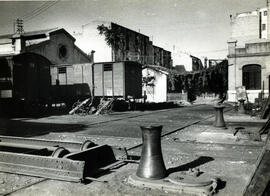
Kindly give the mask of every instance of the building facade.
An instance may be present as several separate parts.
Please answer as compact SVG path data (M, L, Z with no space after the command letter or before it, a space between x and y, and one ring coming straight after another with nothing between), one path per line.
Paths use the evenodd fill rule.
M64 102L69 105L73 104L76 100L91 96L92 82L92 57L88 55L75 45L75 38L64 29L49 29L37 31L25 32L19 34L13 34L0 36L0 56L6 59L10 56L27 56L29 60L21 58L20 62L15 62L13 67L17 68L22 64L26 73L31 73L31 77L39 81L49 82L50 86L50 92L47 97L52 97L54 101L60 101L56 103ZM46 72L41 69L42 62L36 62L37 55L47 60L49 76L45 78ZM28 81L23 77L28 76L22 72L16 75L14 75L17 71L12 68L14 78L18 81L22 76L22 81ZM43 88L29 88L29 93L36 89L43 91ZM0 76L0 89L4 87L1 82L3 78ZM0 70L4 66L0 61ZM15 83L12 83L11 86L15 87Z
M115 31L117 31L121 33L123 38L121 42L122 42L120 47L116 48L112 48L112 60L115 61L121 61L125 60L134 61L141 63L143 65L156 65L164 67L171 68L172 66L171 52L167 51L160 47L153 45L152 41L150 41L149 37L145 35L127 28L114 23L111 23L110 28Z
M45 57L50 60L52 65L70 64L83 63L91 63L91 58L80 49L75 44L76 39L71 35L64 29L48 29L46 30L34 31L21 34L13 34L0 36L0 54L18 54L22 53L29 52L41 55Z
M157 65L168 68L172 67L172 59L171 52L163 49L163 48L153 45L153 43L148 36L115 23L111 22L107 23L97 23L86 26L83 29L83 33L75 35L76 39L84 51L89 51L93 50L96 51L95 56L95 62L135 61L140 63L143 65ZM115 40L115 46L109 46L105 39L104 35L99 33L97 27L102 24L109 29L114 32ZM86 40L91 40L91 46L86 44L88 41Z
M270 40L267 38L270 38L269 17L269 4L266 8L262 8L255 11L238 14L234 17L231 18L231 36L228 42L228 59L229 63L228 78L228 100L234 102L238 100L236 88L244 86L246 90L248 101L253 102L258 98L259 94L263 92L263 94L268 95L269 86L270 80L269 81L270 71Z
M157 66L144 66L142 72L143 80L147 82L144 82L143 85L143 93L146 102L156 102L154 103L162 102L166 102L167 100L167 84L168 72L165 71L163 67Z
M204 68L202 63L200 59L197 57L190 55L190 57L192 61L192 71L198 71L203 69Z

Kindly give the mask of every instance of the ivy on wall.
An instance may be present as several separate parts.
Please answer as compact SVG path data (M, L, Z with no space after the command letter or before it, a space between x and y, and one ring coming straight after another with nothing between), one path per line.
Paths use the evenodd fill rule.
M121 60L125 59L125 48L126 40L125 34L121 29L120 27L110 28L102 24L103 25L98 25L97 30L98 30L100 35L104 35L105 36L105 40L108 46L112 47L114 54L115 61L116 60ZM122 58L118 57L120 56L118 55L121 54ZM119 54L117 54L118 52ZM121 59L118 59L119 58Z
M148 75L142 78L142 82L144 86L149 86L154 87L155 85L155 76L152 76Z
M229 61L225 60L219 64L213 67L212 67L205 69L199 71L191 72L180 73L175 70L173 70L169 71L168 80L168 92L171 93L178 93L183 91L183 90L187 92L191 91L194 95L195 96L200 95L204 93L213 93L218 94L222 96L227 92L228 88L228 62Z

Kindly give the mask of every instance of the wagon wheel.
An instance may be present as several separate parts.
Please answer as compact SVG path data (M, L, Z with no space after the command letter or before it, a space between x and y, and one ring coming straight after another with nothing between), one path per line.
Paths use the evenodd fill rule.
M79 115L85 115L89 112L84 108L86 107L82 106L76 110L75 113ZM77 101L72 105L72 109L76 108L77 106L81 104L81 103L79 100Z
M72 106L72 110L73 109L78 106L81 102L79 100L75 102L74 102Z
M113 104L114 100L112 100L110 104L105 107L101 112L101 114L107 114L111 113L113 108Z
M59 147L55 149L52 154L51 157L57 158L61 158L70 153L68 150L62 147Z

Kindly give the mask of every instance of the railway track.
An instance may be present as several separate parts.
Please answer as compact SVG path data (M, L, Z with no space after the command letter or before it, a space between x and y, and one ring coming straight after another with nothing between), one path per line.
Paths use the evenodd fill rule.
M81 151L86 150L93 144L91 141L87 141L84 143L78 143L66 142L52 141L35 139L15 138L4 137L0 137L0 145L0 149L4 147L9 145L9 143L16 143L15 147L21 147L25 148L29 150L29 148L33 150L33 146L40 146L33 151L44 151L44 149L51 152L51 157L59 161L61 157L65 156L67 152L63 152L67 149L69 149L69 152L73 152L72 156L82 156L75 153L79 150ZM161 136L163 138L169 135L182 130L188 127L196 124L202 121L212 118L215 115L210 115L200 120L196 120L188 124L169 131ZM122 118L113 119L105 121L90 124L92 125L96 124L109 123L113 121L116 121L143 116L145 116L159 112L165 112L169 110L174 110L172 109L166 109L168 110L155 111L144 114L135 115L129 116ZM118 157L113 164L110 164L106 167L102 168L102 170L108 170L116 164L122 163L133 162L137 162L132 160L128 161L125 153L121 148L120 159ZM43 182L50 178L44 178L38 182L34 182L33 184L27 184L27 186L19 188L3 194L4 195L9 195L17 191L28 187L35 184ZM124 150L128 151L141 147L142 143L135 145ZM82 178L82 172L79 172L79 178L77 175L75 180L71 178L68 180L75 181L80 181ZM100 181L94 178L88 177L88 180L95 181ZM67 178L65 174L64 177L57 178L63 181L63 178ZM40 174L44 175L44 173L39 173L35 176L39 176ZM25 171L27 172L32 169L29 168ZM200 105L195 105L193 107L197 107ZM44 157L39 160L43 161ZM92 156L91 152L88 156ZM126 162L122 160L126 158ZM226 112L230 110L227 108ZM53 177L49 175L48 177ZM1 145L2 141L2 147Z

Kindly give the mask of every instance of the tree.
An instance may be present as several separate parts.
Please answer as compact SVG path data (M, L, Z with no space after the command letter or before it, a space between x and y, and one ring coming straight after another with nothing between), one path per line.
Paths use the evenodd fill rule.
M123 55L122 58L124 58L119 60L124 60L125 58L125 37L124 33L121 29L120 27L111 28L107 27L103 24L97 27L97 31L98 30L100 35L104 35L105 36L105 40L108 46L112 47L112 48L114 52L114 56L116 57L116 52L119 51Z

